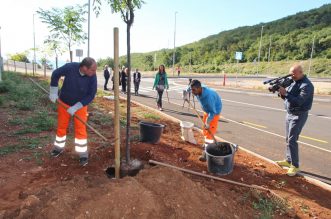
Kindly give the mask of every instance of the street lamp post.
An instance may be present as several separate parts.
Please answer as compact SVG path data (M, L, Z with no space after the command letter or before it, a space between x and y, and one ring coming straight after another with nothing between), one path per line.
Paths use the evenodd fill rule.
M175 44L176 38L176 14L178 13L176 10L175 14L175 18L174 29L174 44L173 59L173 75L174 77L175 69L175 56L176 48Z
M257 75L259 72L260 58L261 51L262 41L263 30L264 26L262 26L261 31L260 42L258 56L258 62Z
M36 53L35 38L35 14L33 14L33 33L34 49L34 53L33 68L33 76L35 75L36 69L36 65L35 67L36 61Z
M269 39L269 43L268 56L268 63L270 61L271 47L271 35Z
M270 63L269 62L270 62L271 48L271 35L269 38L269 43L268 56L268 73L270 73Z
M87 53L87 57L91 56L90 55L90 0L88 0L88 44Z
M315 37L314 35L313 39L311 52L309 64L308 74L308 78L310 76L311 66L313 54L314 48Z
M2 57L1 48L1 25L0 27L0 83L2 81L2 77L3 65Z

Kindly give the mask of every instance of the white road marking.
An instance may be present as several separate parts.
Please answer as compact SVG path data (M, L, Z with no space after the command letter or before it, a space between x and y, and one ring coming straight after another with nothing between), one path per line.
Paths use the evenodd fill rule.
M242 123L237 121L222 117L224 119L234 123L237 124L254 129L258 131L260 131L271 135L285 139L285 136L280 135L272 132L268 131L255 127L245 124ZM315 148L323 151L331 153L331 150L325 149L311 144L300 141L297 142L304 145L305 145L309 147ZM182 105L175 103L170 101L170 103L171 103L175 105L182 106ZM197 110L197 111L202 112L204 112L198 109Z
M239 104L252 106L261 108L273 110L278 111L286 112L286 110L282 109L281 109L270 107L259 105L253 104L242 102L230 100L222 98L222 101L226 101Z

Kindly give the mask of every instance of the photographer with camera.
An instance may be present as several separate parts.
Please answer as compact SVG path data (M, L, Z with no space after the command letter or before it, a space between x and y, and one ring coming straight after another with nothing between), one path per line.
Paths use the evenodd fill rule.
M286 154L286 159L281 161L276 161L277 164L282 167L289 167L287 175L291 176L295 176L299 171L299 157L298 144L297 142L302 129L306 122L308 117L308 112L312 106L314 91L314 87L310 80L303 74L303 70L301 65L296 64L290 68L290 73L292 77L293 81L287 88L280 86L278 90L280 98L284 99L285 108L287 112L286 117L286 141L287 145Z

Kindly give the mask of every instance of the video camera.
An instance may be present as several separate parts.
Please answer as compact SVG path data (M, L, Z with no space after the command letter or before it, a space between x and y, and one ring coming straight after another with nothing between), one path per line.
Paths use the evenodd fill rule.
M268 84L271 86L268 89L269 91L274 93L279 90L280 87L284 87L285 88L289 86L293 83L293 79L291 78L292 74L288 74L288 75L272 79L268 80L263 82L263 84Z

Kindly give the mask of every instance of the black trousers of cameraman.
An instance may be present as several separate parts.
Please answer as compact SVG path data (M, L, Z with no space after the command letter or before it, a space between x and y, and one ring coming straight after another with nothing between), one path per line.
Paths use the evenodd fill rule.
M304 111L306 112L299 112L294 114L288 113L287 112L286 119L286 141L287 145L286 156L287 161L293 165L298 168L299 166L299 155L298 144L297 142L299 138L299 136L307 120L308 116L308 111Z

